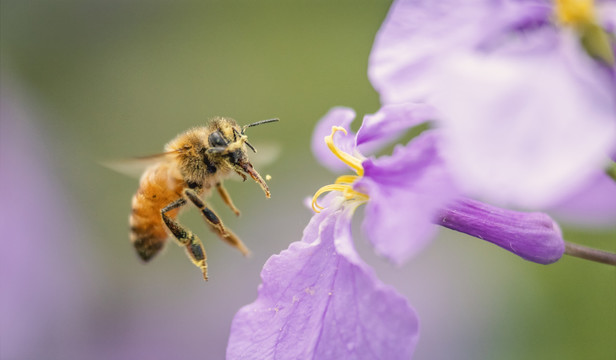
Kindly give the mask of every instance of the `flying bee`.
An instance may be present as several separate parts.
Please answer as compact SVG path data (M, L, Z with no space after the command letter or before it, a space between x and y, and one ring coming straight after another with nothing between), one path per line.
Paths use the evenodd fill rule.
M201 241L195 234L177 222L178 213L184 205L191 204L199 209L209 227L218 237L237 249L245 256L249 254L249 250L244 244L231 230L224 226L222 220L208 205L204 200L215 188L225 204L239 217L240 211L235 207L222 181L237 172L245 181L248 176L260 185L266 197L270 197L269 188L258 172L253 167L247 156L247 149L256 150L247 140L246 128L277 121L279 119L271 119L260 121L241 127L231 118L217 117L210 120L206 126L193 128L179 135L166 145L163 153L141 159L156 161L142 173L137 193L132 197L132 207L129 219L130 227L130 239L141 259L148 262L163 248L169 236L173 235L179 245L184 247L188 256L195 265L201 269L204 279L208 280L207 265L207 257Z

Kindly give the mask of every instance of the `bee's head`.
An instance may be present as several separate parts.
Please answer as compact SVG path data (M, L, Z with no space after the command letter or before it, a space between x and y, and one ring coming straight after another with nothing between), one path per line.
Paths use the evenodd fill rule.
M270 197L270 193L266 183L259 174L253 167L248 158L247 153L247 148L250 148L254 153L257 150L247 141L248 137L244 134L247 128L271 122L279 121L274 119L263 120L240 127L236 124L234 120L223 118L217 124L214 129L208 136L208 146L207 153L214 156L220 156L226 162L239 174L245 179L247 174L260 185L268 197Z

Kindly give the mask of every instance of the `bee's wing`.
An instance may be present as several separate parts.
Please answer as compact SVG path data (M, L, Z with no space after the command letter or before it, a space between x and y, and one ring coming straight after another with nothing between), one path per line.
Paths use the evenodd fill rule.
M256 153L249 154L250 161L256 169L257 168L265 167L271 164L279 158L281 153L281 145L274 143L257 143L255 147L257 149Z
M178 153L175 151L174 151L151 155L132 158L106 161L102 161L100 164L119 173L132 177L139 178L148 167L155 165L159 163L171 160Z

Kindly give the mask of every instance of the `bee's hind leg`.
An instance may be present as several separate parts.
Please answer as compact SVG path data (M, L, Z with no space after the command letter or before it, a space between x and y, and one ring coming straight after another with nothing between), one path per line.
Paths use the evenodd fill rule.
M189 230L185 228L174 220L166 215L166 213L186 204L186 200L184 198L180 198L167 206L161 210L161 215L164 222L179 243L185 247L187 254L193 263L202 270L204 280L208 281L207 256L200 239Z
M207 207L203 200L198 195L193 189L185 189L184 193L191 202L200 209L203 215L210 227L220 238L239 250L244 256L248 256L250 252L248 248L244 244L232 231L224 227L220 219L213 210Z

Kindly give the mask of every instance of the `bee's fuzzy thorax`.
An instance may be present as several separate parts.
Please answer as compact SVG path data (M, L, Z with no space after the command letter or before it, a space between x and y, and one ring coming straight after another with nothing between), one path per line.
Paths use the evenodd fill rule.
M234 170L234 166L229 159L242 158L246 156L245 136L238 137L237 133L241 133L241 127L232 118L216 117L210 120L207 125L192 128L177 136L165 146L165 151L176 153L177 164L180 171L188 183L195 184L208 188L231 174ZM209 136L217 131L227 143L226 152L212 152L207 150L214 147L209 143Z

